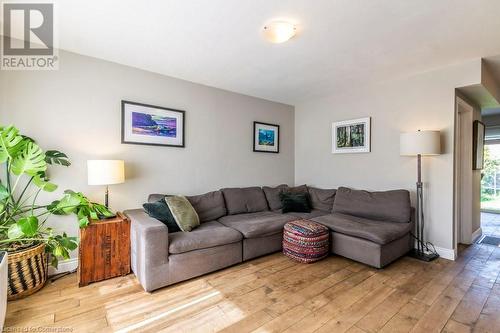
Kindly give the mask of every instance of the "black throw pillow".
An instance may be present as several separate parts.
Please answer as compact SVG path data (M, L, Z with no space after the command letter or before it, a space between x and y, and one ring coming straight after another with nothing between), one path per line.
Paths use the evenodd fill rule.
M280 198L282 203L282 213L293 212L298 212L311 213L311 207L308 195L307 193L290 193L286 192L280 194Z
M176 222L169 208L164 199L151 203L144 203L143 206L144 209L149 216L158 220L165 224L168 228L169 233L177 232L181 231Z

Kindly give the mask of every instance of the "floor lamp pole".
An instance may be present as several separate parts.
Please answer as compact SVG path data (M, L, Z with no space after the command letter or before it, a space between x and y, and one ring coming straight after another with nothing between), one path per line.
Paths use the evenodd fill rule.
M416 187L417 191L416 210L416 219L417 239L418 237L417 244L417 248L418 252L423 253L424 251L424 247L423 222L423 185L421 179L421 156L419 153L417 156L417 180Z
M427 251L427 247L424 238L424 217L423 194L423 185L421 177L421 154L417 154L417 180L416 187L417 191L416 202L416 227L417 249L412 250L412 256L418 259L426 261L431 261L439 257L436 253Z

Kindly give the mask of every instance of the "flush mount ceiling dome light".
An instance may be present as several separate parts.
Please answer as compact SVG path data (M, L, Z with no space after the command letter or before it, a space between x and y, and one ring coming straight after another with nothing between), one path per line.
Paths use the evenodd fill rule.
M273 21L266 25L263 29L263 34L267 40L273 43L282 43L287 41L293 37L296 33L296 26L290 22L280 21Z

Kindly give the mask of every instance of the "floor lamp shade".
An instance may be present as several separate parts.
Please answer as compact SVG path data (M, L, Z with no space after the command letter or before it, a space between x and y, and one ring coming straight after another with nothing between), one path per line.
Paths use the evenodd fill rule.
M440 131L417 131L415 132L401 133L400 138L400 155L406 156L427 155L439 155L441 151L440 135Z

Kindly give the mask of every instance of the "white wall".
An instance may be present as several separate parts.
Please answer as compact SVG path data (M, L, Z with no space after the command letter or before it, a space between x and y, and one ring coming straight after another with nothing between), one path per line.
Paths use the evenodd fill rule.
M58 71L15 72L0 71L0 124L14 124L25 134L36 139L44 149L58 149L68 154L73 164L70 168L56 167L50 169L52 180L59 185L59 190L53 195L45 196L44 201L59 197L65 188L81 191L94 200L103 201L103 187L87 186L86 159L124 159L126 164L126 183L110 187L110 205L115 210L139 207L151 192L191 194L197 194L229 186L271 185L294 182L294 108L289 106L167 77L144 71L96 59L60 51L60 67ZM121 144L121 116L120 103L121 99L186 110L186 149L179 148ZM279 124L281 139L279 154L259 153L252 152L253 120ZM66 223L64 228L74 235L78 232L75 220L71 218L60 219L54 218L51 222L57 226Z
M442 155L434 157L425 157L423 161L423 174L425 198L427 240L434 242L438 247L453 249L453 152L455 88L481 83L481 63L479 59L460 65L452 66L369 87L358 87L347 92L333 93L329 96L296 105L295 134L296 147L295 181L324 187L337 187L343 185L361 189L382 190L401 188L410 190L414 198L416 175L416 158L399 156L399 132L422 130L440 130L442 134ZM359 118L368 116L372 117L372 152L361 154L331 154L331 122Z

